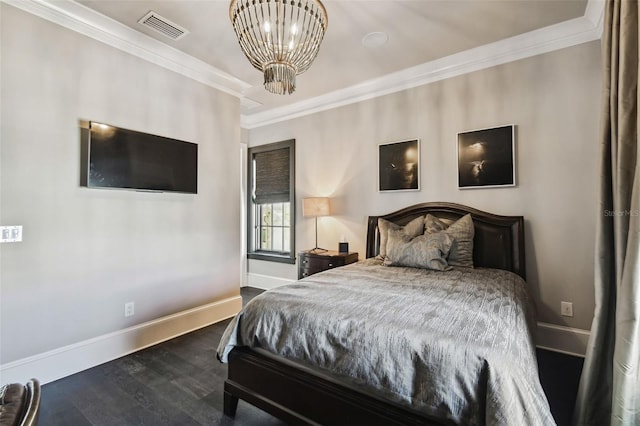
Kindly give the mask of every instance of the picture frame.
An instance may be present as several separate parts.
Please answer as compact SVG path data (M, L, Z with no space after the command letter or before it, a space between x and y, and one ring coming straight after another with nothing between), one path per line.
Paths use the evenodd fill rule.
M378 192L384 192L407 191L420 191L420 139L416 138L402 141L378 144Z
M459 132L457 136L458 178L458 189L468 189L510 187L516 186L515 135L515 125L511 124L502 126Z

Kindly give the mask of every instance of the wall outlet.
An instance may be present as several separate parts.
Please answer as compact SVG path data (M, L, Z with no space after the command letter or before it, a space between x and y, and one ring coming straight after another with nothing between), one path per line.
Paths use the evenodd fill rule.
M127 302L126 304L125 302L124 313L125 317L129 317L134 315L135 311L135 306L134 302Z
M571 302L563 302L565 301L561 302L561 314L562 316L573 317L573 306Z

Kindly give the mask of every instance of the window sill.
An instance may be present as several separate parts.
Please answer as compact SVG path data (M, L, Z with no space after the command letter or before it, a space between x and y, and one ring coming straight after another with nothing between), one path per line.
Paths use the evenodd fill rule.
M252 252L247 254L247 258L250 259L268 261L291 264L295 264L295 258L287 254L282 255L269 253L265 252Z

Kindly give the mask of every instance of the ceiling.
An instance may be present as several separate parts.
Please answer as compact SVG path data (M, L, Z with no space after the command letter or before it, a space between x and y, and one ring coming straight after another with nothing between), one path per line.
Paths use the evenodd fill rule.
M495 56L493 65L508 61L499 57L518 52L511 60L537 53L526 52L534 45L539 53L560 48L594 27L593 23L584 24L585 18L602 0L365 0L323 0L329 19L328 29L316 60L307 72L298 76L296 92L291 95L277 95L267 92L263 87L262 73L252 67L240 49L228 16L229 0L89 0L48 2L43 0L31 0L63 13L85 23L89 22L106 33L117 33L119 38L143 45L146 50L162 48L176 62L194 60L198 68L209 68L234 88L230 91L241 98L244 118L259 117L263 124L274 110L289 114L300 109L313 109L330 99L335 103L348 103L336 94L347 93L350 100L362 98L367 92L389 92L424 83L436 73L445 73L470 63L487 62L487 46L492 46ZM138 23L150 10L190 31L184 38L173 40ZM386 32L389 41L379 48L367 48L361 42L366 34L377 31ZM19 0L4 0L19 7L26 8ZM380 82L395 80L392 90ZM116 26L126 28L126 33L121 32ZM144 39L149 40L156 44L151 47ZM551 42L558 46L549 48Z

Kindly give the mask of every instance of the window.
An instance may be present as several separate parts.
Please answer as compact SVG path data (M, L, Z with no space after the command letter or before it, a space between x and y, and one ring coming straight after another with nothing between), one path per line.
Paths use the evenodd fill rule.
M251 148L248 152L249 163L248 168L249 175L248 180L249 185L248 198L248 258L266 260L289 263L295 263L295 235L294 231L295 205L295 193L294 189L295 175L295 139Z

